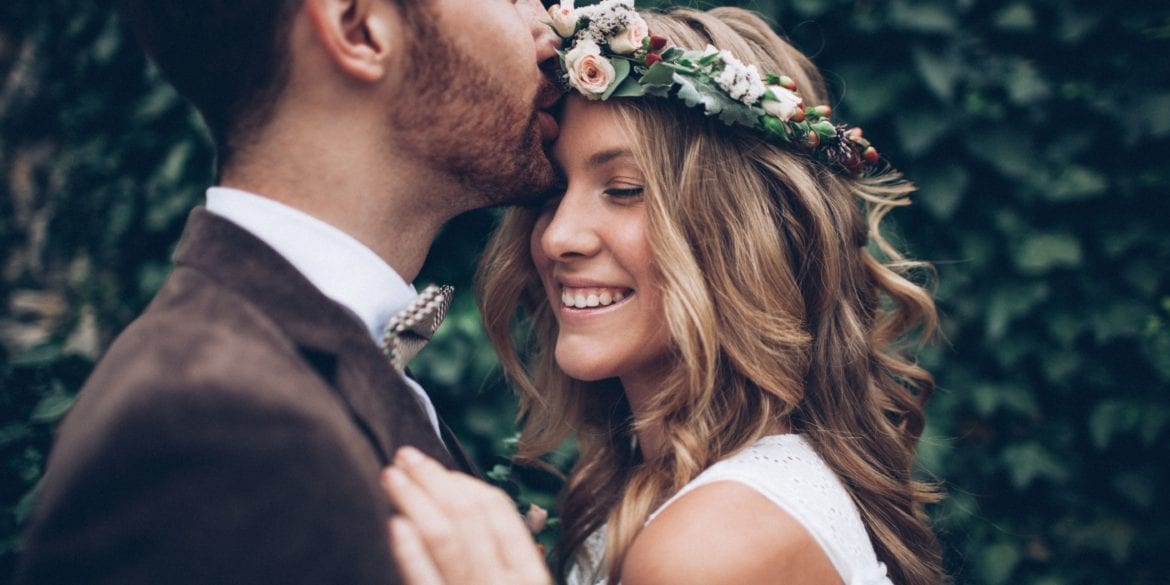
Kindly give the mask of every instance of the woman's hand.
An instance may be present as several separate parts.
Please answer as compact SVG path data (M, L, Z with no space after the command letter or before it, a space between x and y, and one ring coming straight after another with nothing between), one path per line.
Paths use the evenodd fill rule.
M415 449L405 446L397 452L393 465L383 473L383 483L391 500L400 513L389 521L391 549L403 578L408 585L552 585L552 580L526 525L526 520L534 529L541 512L524 519L519 515L509 497L502 491L464 474L447 470Z

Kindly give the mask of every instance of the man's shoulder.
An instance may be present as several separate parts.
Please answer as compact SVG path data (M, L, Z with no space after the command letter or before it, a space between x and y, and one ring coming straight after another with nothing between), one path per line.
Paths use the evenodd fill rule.
M115 339L91 374L61 430L74 431L68 427L82 427L91 433L123 426L159 426L157 421L177 416L191 424L224 416L272 413L301 418L344 417L331 386L275 321L247 299L196 271L178 267L148 308Z
M223 282L200 270L179 264L175 268L147 307L115 341L124 342L141 338L169 338L186 339L214 333L219 341L245 340L256 341L260 338L268 340L272 346L288 345L280 341L285 337L273 320L256 301L229 283Z
M335 388L263 312L228 288L183 280L205 278L198 274L184 274L180 267L144 312L116 338L87 380L57 431L46 479L52 493L76 484L81 476L104 476L110 463L143 469L193 458L244 459L260 456L277 458L277 451L297 450L307 457L310 451L337 452L342 449L364 460L368 446Z
M300 361L295 343L285 335L277 324L246 298L225 287L216 285L197 273L179 267L145 311L117 336L100 360L87 386L152 386L169 387L187 384L213 386L240 381L247 383L261 383Z

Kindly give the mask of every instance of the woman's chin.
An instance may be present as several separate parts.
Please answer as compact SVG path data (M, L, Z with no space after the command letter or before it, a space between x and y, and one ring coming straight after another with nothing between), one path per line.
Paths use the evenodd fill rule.
M563 347L558 343L555 355L557 366L570 378L584 382L593 382L615 377L611 361L597 359L596 351L586 353Z

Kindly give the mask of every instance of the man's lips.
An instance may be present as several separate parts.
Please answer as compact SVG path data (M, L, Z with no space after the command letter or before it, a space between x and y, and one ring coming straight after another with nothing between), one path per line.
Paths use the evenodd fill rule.
M542 138L544 142L551 142L556 140L559 135L559 125L553 115L546 111L542 110L537 110L536 115L541 131Z
M542 131L542 136L546 142L554 141L559 135L559 124L556 120L555 113L563 94L546 75L539 88L535 102L537 114Z

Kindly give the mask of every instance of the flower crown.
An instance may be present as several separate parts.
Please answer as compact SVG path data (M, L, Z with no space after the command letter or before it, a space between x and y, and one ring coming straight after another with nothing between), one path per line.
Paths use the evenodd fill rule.
M689 107L701 106L708 116L718 116L723 123L757 129L769 138L805 149L814 158L847 175L862 177L877 173L880 158L876 149L863 137L861 128L830 122L831 108L826 105L806 107L792 78L771 73L762 76L755 65L746 65L729 52L709 45L702 51L686 51L670 45L667 38L649 33L646 21L634 10L634 0L604 0L594 5L574 8L574 0L565 0L549 8L550 25L568 46L559 51L564 83L591 100L605 100L612 97L675 96Z

